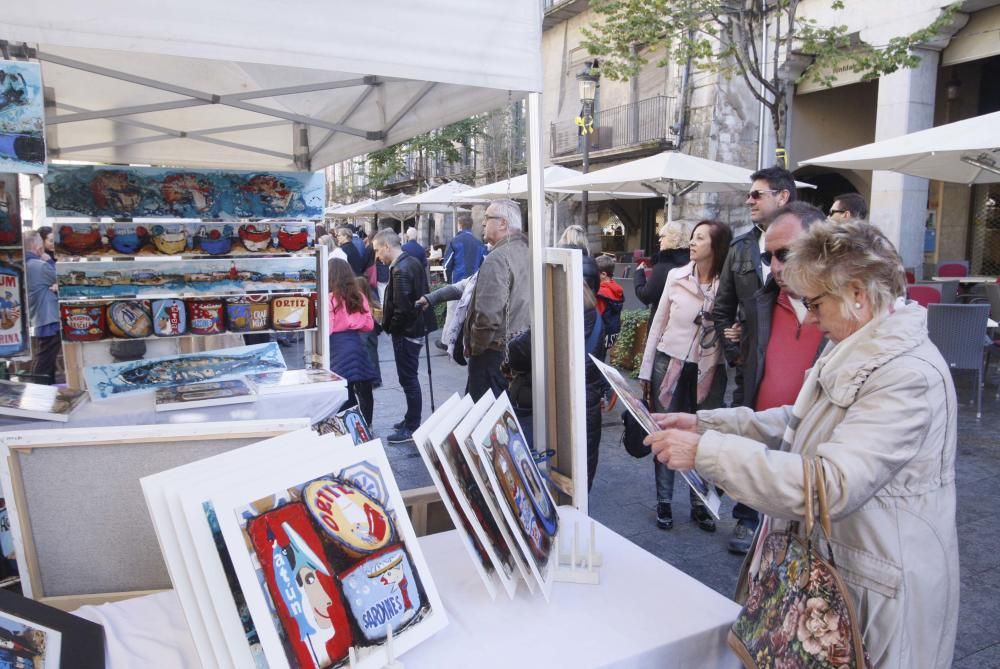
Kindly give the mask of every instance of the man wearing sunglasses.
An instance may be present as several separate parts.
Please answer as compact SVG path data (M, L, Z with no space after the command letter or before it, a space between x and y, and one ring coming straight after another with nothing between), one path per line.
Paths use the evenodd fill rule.
M714 325L719 337L723 338L725 356L730 365L736 366L736 385L733 396L733 406L748 405L744 385L745 372L743 365L748 356L747 330L741 323L743 316L752 306L753 297L768 278L771 269L761 263L761 255L764 250L764 233L776 211L797 199L795 182L790 172L779 167L769 167L751 174L752 183L746 201L754 227L734 240L724 263L712 314ZM741 503L734 506L733 515L738 521L729 545L731 551L745 553L749 546L749 541L759 522L759 513Z
M836 197L829 211L829 218L839 223L843 223L852 220L865 220L868 216L868 207L864 197L857 193L845 193Z

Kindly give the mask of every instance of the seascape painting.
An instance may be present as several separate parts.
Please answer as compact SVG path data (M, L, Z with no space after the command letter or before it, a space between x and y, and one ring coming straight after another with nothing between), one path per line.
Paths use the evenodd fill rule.
M56 263L60 300L79 299L140 298L239 295L251 292L293 291L312 292L316 290L316 260L312 255L275 258L188 259L173 261L138 261L127 263L94 262Z
M44 174L46 170L46 155L44 131L44 99L40 65L36 63L0 60L0 172Z
M51 166L45 179L47 216L137 218L147 217L194 218L201 219L322 218L325 199L325 179L322 172L262 172L130 167L66 166Z
M356 667L382 667L385 663L384 645L390 632L398 655L445 625L444 613L380 442L373 442L354 449L333 449L323 459L333 469L321 469L323 463L290 463L287 473L277 470L212 501L217 513L269 664L282 660L290 666L318 669L346 665L351 647L357 655ZM283 485L265 489L265 482L285 480ZM221 508L232 508L232 516L222 514ZM307 477L301 474L309 467L315 469ZM251 490L260 491L249 497L242 497Z
M262 344L178 355L169 357L92 366L84 368L84 377L92 399L99 400L126 393L149 391L170 386L235 378L251 373L280 370L284 370L286 366L277 342L268 342Z
M274 254L307 252L315 246L315 221L295 219L281 219L268 221L215 223L177 221L114 223L64 222L55 226L57 256L61 260L78 257L133 257L183 255L225 256L255 254Z

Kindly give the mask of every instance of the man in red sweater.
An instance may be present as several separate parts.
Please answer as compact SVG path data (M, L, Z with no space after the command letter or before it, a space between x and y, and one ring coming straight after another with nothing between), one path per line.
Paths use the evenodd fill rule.
M813 364L825 342L822 333L815 325L804 323L807 312L797 295L790 294L785 287L783 269L789 246L814 223L825 220L824 214L811 204L795 201L777 210L765 234L765 251L761 255L761 262L770 267L770 275L766 283L753 297L746 314L747 357L744 368L744 405L758 411L793 404L804 381L806 372ZM746 554L760 518L745 518L750 514L742 513L728 545L729 552Z

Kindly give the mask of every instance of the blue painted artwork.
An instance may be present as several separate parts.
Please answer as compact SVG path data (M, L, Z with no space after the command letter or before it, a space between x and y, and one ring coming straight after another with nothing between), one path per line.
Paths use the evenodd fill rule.
M322 218L325 199L325 178L322 172L260 172L131 167L71 166L51 166L45 178L47 212L49 216L136 218L150 217L191 218L203 219Z
M90 262L56 263L60 299L98 299L136 297L147 298L170 297L243 295L248 292L279 291L315 292L316 288L316 260L313 256L261 257L242 257L226 259L187 259L175 261Z
M0 60L0 172L14 172L43 174L46 170L46 156L44 130L44 100L40 65L36 63Z
M92 399L98 400L126 393L148 391L169 386L241 377L245 374L286 369L286 365L276 341L262 344L179 355L162 358L92 366L84 369L84 377Z

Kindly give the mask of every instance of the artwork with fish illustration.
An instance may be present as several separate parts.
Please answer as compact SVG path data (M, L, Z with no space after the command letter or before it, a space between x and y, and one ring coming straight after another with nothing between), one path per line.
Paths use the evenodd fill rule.
M385 642L391 633L394 653L401 654L446 625L446 618L380 441L375 441L350 449L331 449L306 461L294 458L252 475L211 500L269 665L320 669L347 664L351 647L356 654L355 667L383 667L386 662Z
M70 166L51 166L45 180L47 212L49 216L134 218L147 217L192 218L214 220L229 218L318 218L324 214L325 178L323 172L268 172L205 170L140 167Z
M44 126L44 99L40 65L36 63L0 60L0 172L29 173L43 174L46 170L46 156Z
M313 255L279 257L240 257L224 259L138 260L131 262L81 262L56 264L60 301L73 299L152 298L240 295L253 292L314 292L317 288L317 261Z
M174 221L121 223L61 222L55 226L57 259L62 260L79 257L135 257L171 255L199 256L219 256L307 252L315 246L315 221L296 219L267 220L269 221L216 223Z
M148 391L171 386L241 377L247 374L285 369L286 365L276 342L268 342L262 344L200 352L147 360L139 360L87 367L83 371L87 388L93 400L99 400L126 393Z

